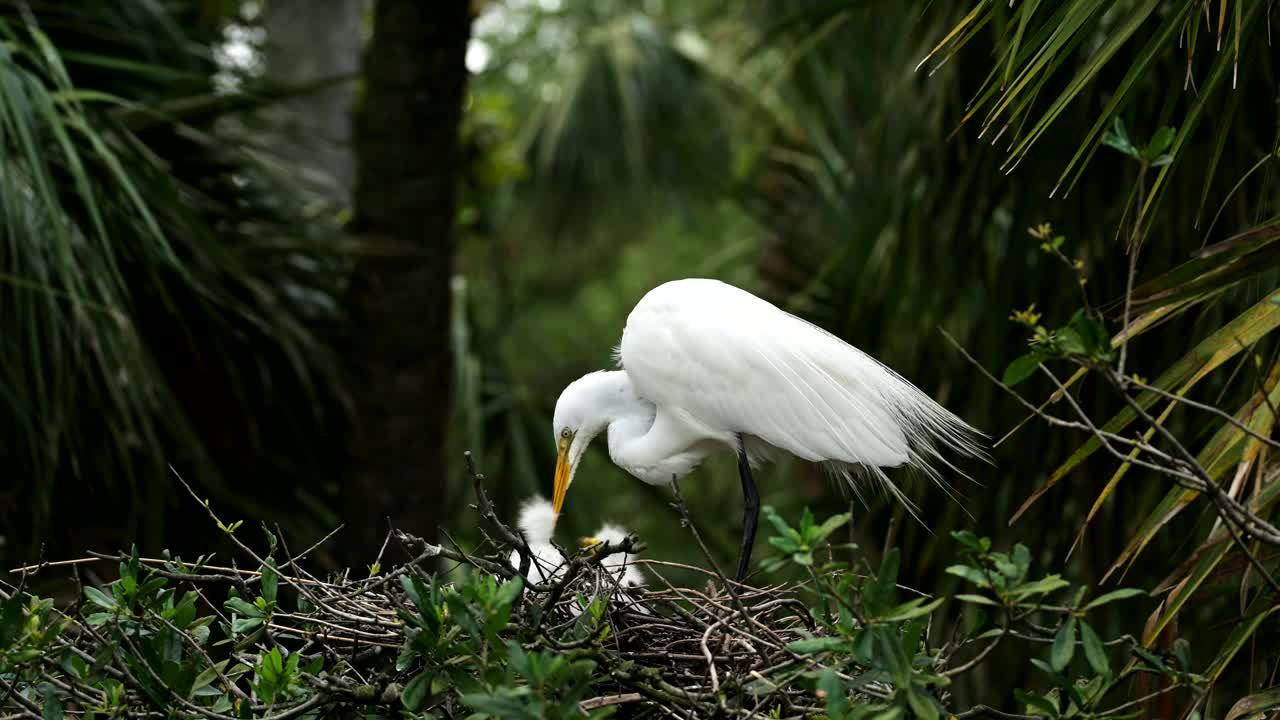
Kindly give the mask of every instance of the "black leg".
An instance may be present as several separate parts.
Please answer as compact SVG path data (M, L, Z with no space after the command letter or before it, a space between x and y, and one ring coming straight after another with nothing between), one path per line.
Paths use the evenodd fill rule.
M738 461L738 467L744 495L743 533L741 541L736 578L737 582L742 582L746 577L756 533L760 503L758 494L745 449L741 436L739 436Z

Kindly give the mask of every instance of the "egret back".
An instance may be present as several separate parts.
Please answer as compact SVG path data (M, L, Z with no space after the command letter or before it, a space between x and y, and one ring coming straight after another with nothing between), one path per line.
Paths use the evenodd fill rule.
M739 288L709 278L673 281L653 289L632 309L618 354L639 395L684 425L690 434L723 440L742 432L808 461L861 465L883 477L878 468L912 464L938 480L937 463L948 464L941 450L981 456L979 433L886 366L833 335Z

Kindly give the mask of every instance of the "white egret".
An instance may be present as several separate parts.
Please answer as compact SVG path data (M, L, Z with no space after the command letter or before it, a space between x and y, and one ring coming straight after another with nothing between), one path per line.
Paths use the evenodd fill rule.
M520 508L517 525L529 547L531 558L527 576L530 581L540 584L558 579L564 571L565 559L561 553L551 542L557 515L552 503L541 497L535 496L526 500ZM518 569L522 560L518 552L513 549L509 558L511 565Z
M852 472L861 469L914 511L914 507L881 468L907 465L918 469L945 487L937 463L950 465L941 452L946 449L970 456L984 456L978 432L889 368L831 334L739 288L711 279L686 279L666 283L648 292L630 313L616 354L621 370L592 372L567 386L558 399L552 425L558 447L552 510L558 515L581 458L591 441L607 428L609 454L614 463L643 482L665 485L695 469L710 453L728 450L736 454L745 503L737 579L745 578L755 534L760 502L750 470L779 451L822 464L846 486L852 486Z

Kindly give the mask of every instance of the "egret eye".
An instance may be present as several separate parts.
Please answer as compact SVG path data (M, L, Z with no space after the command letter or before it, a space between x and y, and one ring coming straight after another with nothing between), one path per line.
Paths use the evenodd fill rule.
M566 427L562 430L561 434L561 438L568 439L571 435L570 429Z

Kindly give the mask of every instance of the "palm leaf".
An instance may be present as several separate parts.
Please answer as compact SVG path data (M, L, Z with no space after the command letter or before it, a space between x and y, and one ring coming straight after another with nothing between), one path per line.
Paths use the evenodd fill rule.
M1152 385L1158 389L1183 395L1204 377L1243 349L1269 333L1280 325L1280 307L1274 302L1280 298L1280 293L1273 293L1204 339L1157 378ZM1091 438L1049 475L1047 481L1025 501L1012 518L1012 523L1040 497L1102 446L1098 438ZM1102 429L1110 433L1119 433L1138 416L1133 409L1126 407L1105 423ZM1138 395L1134 401L1145 410L1155 403L1159 396L1149 391Z

